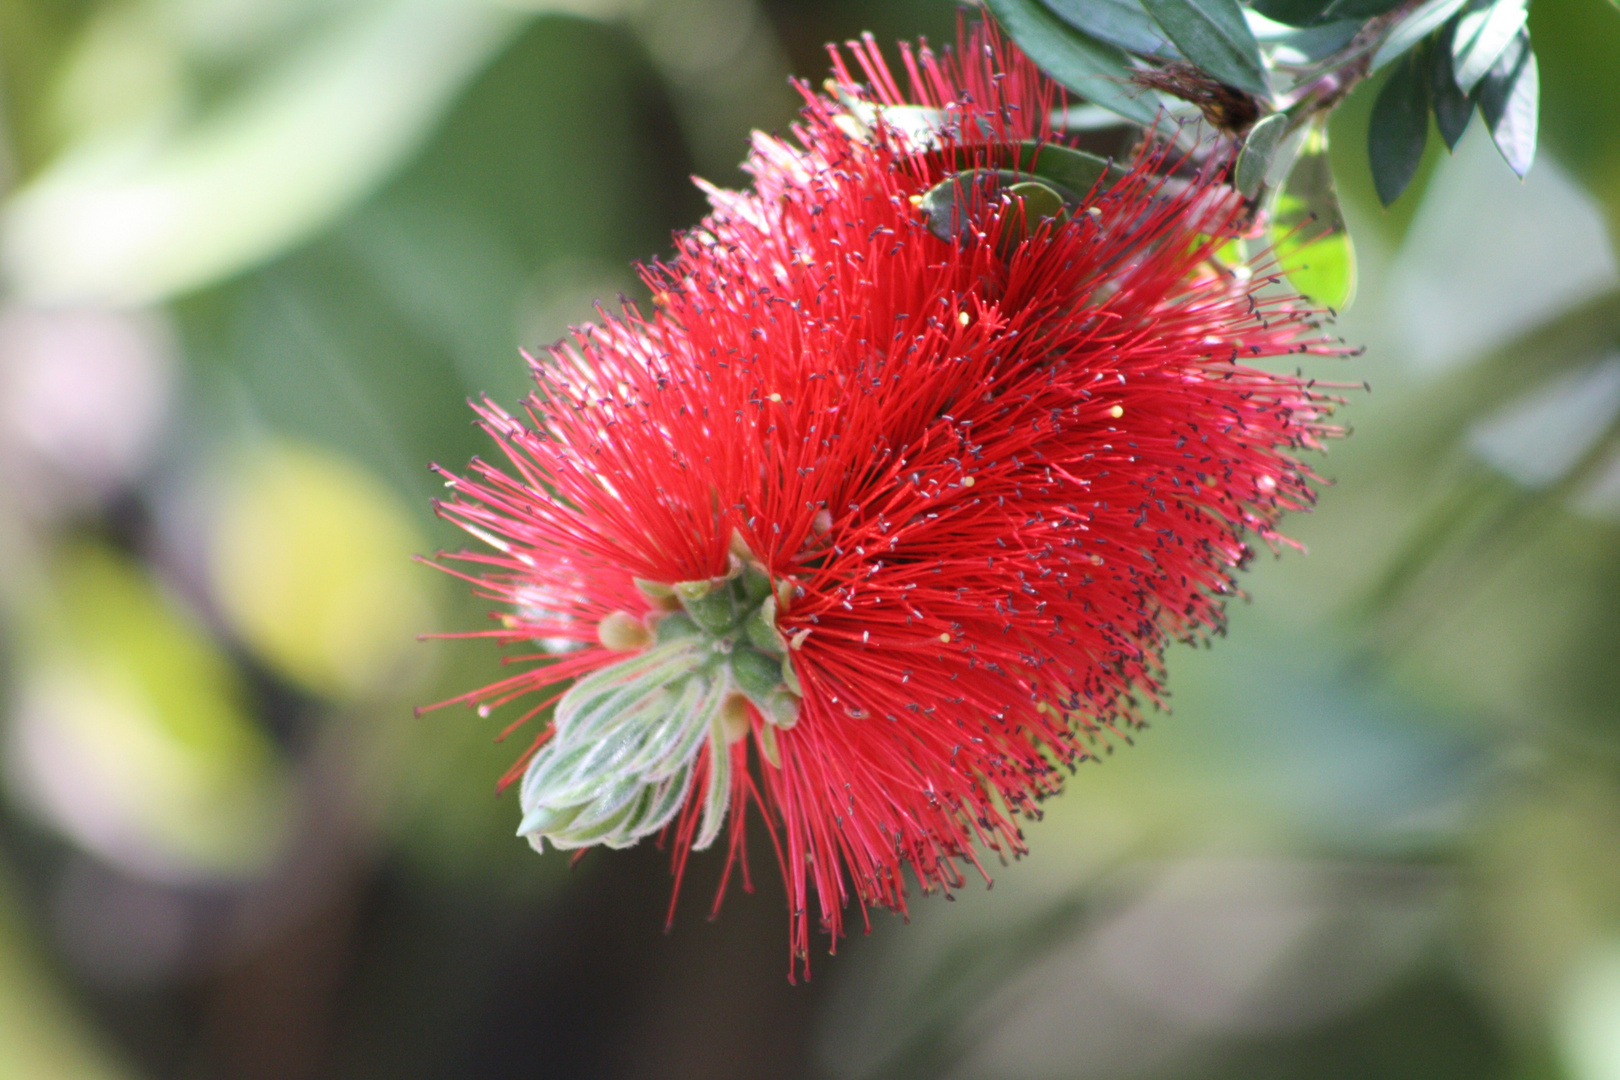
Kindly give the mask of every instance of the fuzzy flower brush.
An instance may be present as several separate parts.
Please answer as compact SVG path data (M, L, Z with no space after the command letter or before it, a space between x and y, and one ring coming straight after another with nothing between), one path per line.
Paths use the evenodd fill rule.
M678 239L674 259L644 271L658 310L606 318L532 364L538 387L519 418L486 401L477 411L507 462L474 462L439 509L492 549L456 555L482 594L509 606L488 636L507 644L538 643L511 677L457 699L487 710L526 700L514 726L555 710L508 780L520 778L521 831L536 848L620 847L663 836L677 863L725 835L731 862L742 860L745 810L754 804L771 831L790 900L795 968L807 954L811 913L836 942L849 901L904 910L907 866L925 891L959 887L982 851L1023 852L1018 824L1073 766L1139 725L1138 699L1155 700L1165 644L1214 632L1250 535L1271 543L1278 514L1311 503L1310 475L1292 456L1324 435L1325 400L1302 382L1245 366L1257 357L1335 352L1297 299L1217 257L1244 213L1217 167L1167 180L1173 161L1151 150L1123 170L1076 152L1048 124L1063 95L993 30L972 29L949 56L901 49L911 91L903 93L871 42L852 47L864 84L838 58L829 97L810 93L794 142L756 136L749 193L710 190L712 215Z

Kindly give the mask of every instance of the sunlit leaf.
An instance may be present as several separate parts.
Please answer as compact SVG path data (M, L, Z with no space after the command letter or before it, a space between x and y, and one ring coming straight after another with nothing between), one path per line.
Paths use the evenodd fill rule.
M1453 37L1452 50L1456 83L1463 92L1470 92L1498 61L1524 26L1527 18L1526 0L1499 0L1484 11L1468 13L1459 20Z
M1185 57L1215 79L1262 97L1269 96L1269 87L1257 43L1236 0L1143 0L1144 6Z
M115 130L93 133L70 147L8 201L3 210L3 267L17 288L32 298L57 302L93 300L123 304L159 301L229 276L288 248L364 196L418 145L467 81L524 25L524 15L489 4L447 4L429 0L393 0L358 6L263 72L245 88L191 123L176 125L170 115L139 116Z
M1144 10L1139 0L1041 0L1045 5L1071 26L1097 39L1139 54L1174 58L1180 55L1163 31Z
M1280 269L1295 288L1318 303L1341 311L1352 303L1356 287L1356 265L1354 247L1341 212L1333 182L1325 128L1313 124L1287 178L1276 197L1268 234Z
M1518 176L1524 177L1532 166L1536 148L1539 104L1539 76L1537 62L1531 47L1528 32L1521 30L1479 86L1480 110L1503 157Z
M1404 191L1416 173L1422 158L1427 137L1429 104L1427 67L1416 54L1403 59L1385 82L1373 107L1368 135L1368 151L1377 194L1383 205L1388 206Z
M1125 53L1115 46L1091 38L1065 23L1036 0L986 0L986 6L1010 38L1040 67L1059 82L1087 100L1140 123L1153 123L1157 114L1156 101L1152 93L1130 87L1131 67Z
M421 662L416 635L429 629L432 611L427 574L410 560L426 546L401 502L370 474L334 454L314 448L272 444L244 454L220 479L220 497L212 534L210 567L217 602L229 626L262 660L283 676L314 692L343 700L395 691Z
M1442 25L1462 8L1468 0L1427 0L1403 18L1375 52L1370 65L1370 72L1375 72L1404 55Z

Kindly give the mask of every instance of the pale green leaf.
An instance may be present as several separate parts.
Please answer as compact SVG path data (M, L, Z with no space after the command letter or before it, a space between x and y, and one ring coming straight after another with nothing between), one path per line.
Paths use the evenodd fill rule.
M1356 285L1356 265L1354 247L1342 216L1333 181L1325 129L1313 125L1275 201L1268 232L1278 266L1295 288L1316 302L1335 309L1344 310L1353 301Z
M1498 0L1489 9L1465 15L1458 23L1452 42L1454 77L1459 88L1465 93L1471 92L1503 55L1525 24L1527 17L1526 0Z
M1234 185L1245 198L1252 198L1260 191L1287 131L1288 117L1281 113L1276 113L1257 122L1247 136L1234 168Z
M1370 72L1375 72L1404 55L1442 25L1465 5L1466 0L1427 0L1402 19L1376 50L1370 63Z
M1537 62L1526 31L1521 30L1480 85L1479 95L1481 111L1501 154L1516 174L1522 178L1532 166L1536 150L1539 102L1539 75Z

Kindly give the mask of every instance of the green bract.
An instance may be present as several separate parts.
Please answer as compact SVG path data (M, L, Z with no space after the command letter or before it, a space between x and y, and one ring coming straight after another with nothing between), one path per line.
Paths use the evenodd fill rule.
M701 819L692 847L702 849L715 840L725 819L731 786L729 745L749 733L746 703L751 703L765 722L760 737L762 754L774 764L779 760L774 729L791 727L799 715L799 684L788 658L789 645L775 626L779 599L787 595L755 561L733 554L731 572L723 577L673 583L636 582L645 595L656 601L678 600L679 609L653 615L650 646L575 683L557 703L553 736L530 763L519 791L524 816L518 831L540 850L546 840L563 849L603 843L619 849L666 827L682 806L695 780L701 749L709 746ZM603 620L603 644L635 639L622 630L633 614L617 611Z

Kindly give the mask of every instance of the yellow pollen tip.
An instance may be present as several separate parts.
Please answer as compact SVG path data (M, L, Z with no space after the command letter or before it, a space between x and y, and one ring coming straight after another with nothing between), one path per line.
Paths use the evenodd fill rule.
M1109 410L1109 414L1112 418L1119 419L1124 415L1124 408L1120 405L1115 405Z
M781 393L773 393L769 395L769 400L774 403L780 403L783 399Z
M975 478L971 476L965 476L962 481L962 485L965 487L972 487L975 483Z
M958 314L958 321L961 326L965 326L969 325L971 318L968 312L963 311Z
M950 643L952 639L950 633L941 633L938 638L942 643L946 644Z
M910 204L915 207L920 207L924 200L923 196L920 194L914 194L909 197Z

